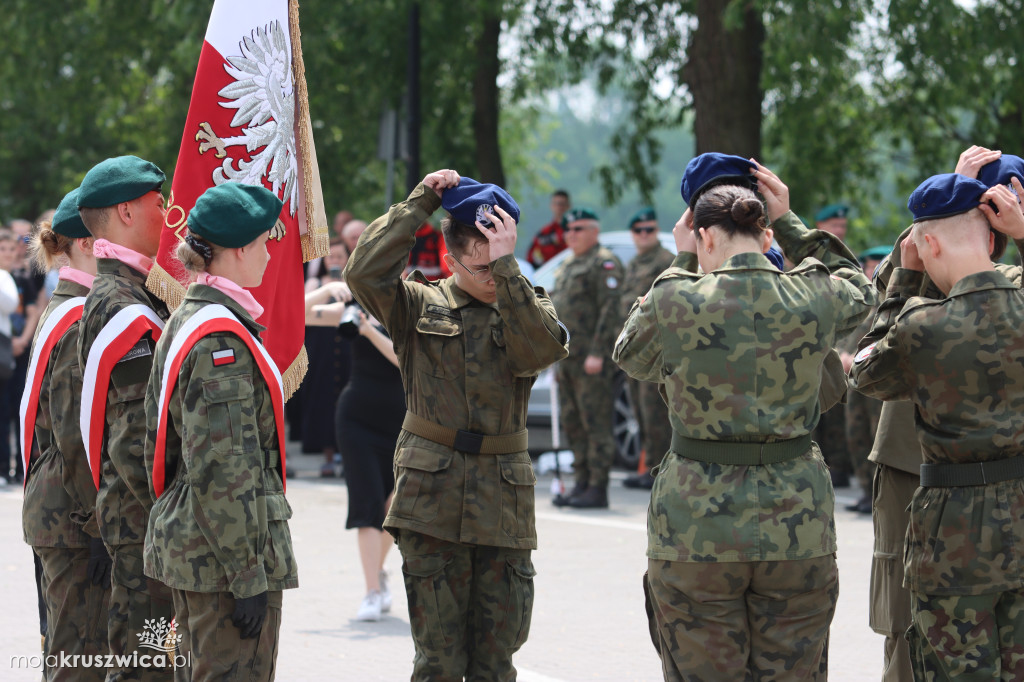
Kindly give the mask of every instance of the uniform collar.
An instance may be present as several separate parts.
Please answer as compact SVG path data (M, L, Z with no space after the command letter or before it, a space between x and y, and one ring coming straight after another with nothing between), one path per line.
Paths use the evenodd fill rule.
M58 274L59 281L66 281L75 283L87 289L91 289L95 276L69 266L64 266L59 269Z
M959 280L951 289L949 293L949 297L965 294L970 292L999 289L1018 289L1006 277L1004 274L996 270L979 272L968 275Z
M206 303L213 303L225 306L245 325L257 335L266 329L265 327L255 321L247 310L228 294L217 288L197 282L189 286L186 295L186 299Z
M497 303L491 304L485 303L468 294L456 285L454 276L450 276L437 284L443 290L451 308L456 309L468 306L474 304L497 308Z
M725 260L721 266L713 272L717 272L739 270L766 270L779 273L779 271L767 258L764 254L753 252L745 252L733 256Z

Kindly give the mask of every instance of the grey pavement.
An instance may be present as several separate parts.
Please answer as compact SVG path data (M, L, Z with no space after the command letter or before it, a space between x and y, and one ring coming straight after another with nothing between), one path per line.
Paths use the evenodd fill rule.
M626 489L620 484L625 472L616 472L610 490L611 509L595 511L557 509L549 504L550 476L542 476L537 486L539 549L533 556L538 573L531 636L515 659L522 682L549 682L595 680L614 682L661 680L660 663L648 636L640 579L645 569L647 492ZM294 510L291 528L298 559L300 588L285 593L277 679L284 682L330 680L359 682L409 680L413 653L398 550L391 551L387 563L394 594L393 611L377 624L353 621L364 590L354 531L345 531L347 491L343 480L321 479L316 476L322 457L290 455L289 467L299 470L299 477L288 481L288 497ZM842 510L860 495L855 489L837 491L837 526L839 538L840 599L831 634L830 679L844 681L879 679L883 640L867 627L868 583L872 541L871 518ZM37 671L11 669L11 656L38 654L39 641L31 550L23 543L21 529L21 486L0 486L0 573L4 586L0 620L0 680L37 680Z

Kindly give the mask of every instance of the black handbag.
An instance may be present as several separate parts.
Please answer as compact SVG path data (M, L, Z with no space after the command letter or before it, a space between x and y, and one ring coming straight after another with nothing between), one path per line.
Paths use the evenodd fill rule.
M15 366L15 360L13 352L12 341L11 337L4 334L0 333L0 381L6 381L12 377Z

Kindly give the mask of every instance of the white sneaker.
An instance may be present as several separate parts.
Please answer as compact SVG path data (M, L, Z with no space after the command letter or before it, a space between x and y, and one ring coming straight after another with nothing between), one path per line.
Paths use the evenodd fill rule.
M392 595L388 586L388 572L382 569L379 574L379 578L381 602L381 612L386 613L390 612L392 604Z
M382 605L381 592L378 590L374 590L367 593L362 602L357 613L356 621L380 621L382 612Z

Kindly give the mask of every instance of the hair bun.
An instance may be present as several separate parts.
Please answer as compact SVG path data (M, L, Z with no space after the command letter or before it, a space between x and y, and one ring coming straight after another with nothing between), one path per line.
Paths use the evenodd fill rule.
M761 220L763 213L763 207L760 201L755 198L747 197L736 198L733 204L730 211L732 219L738 226L746 228L754 226Z

